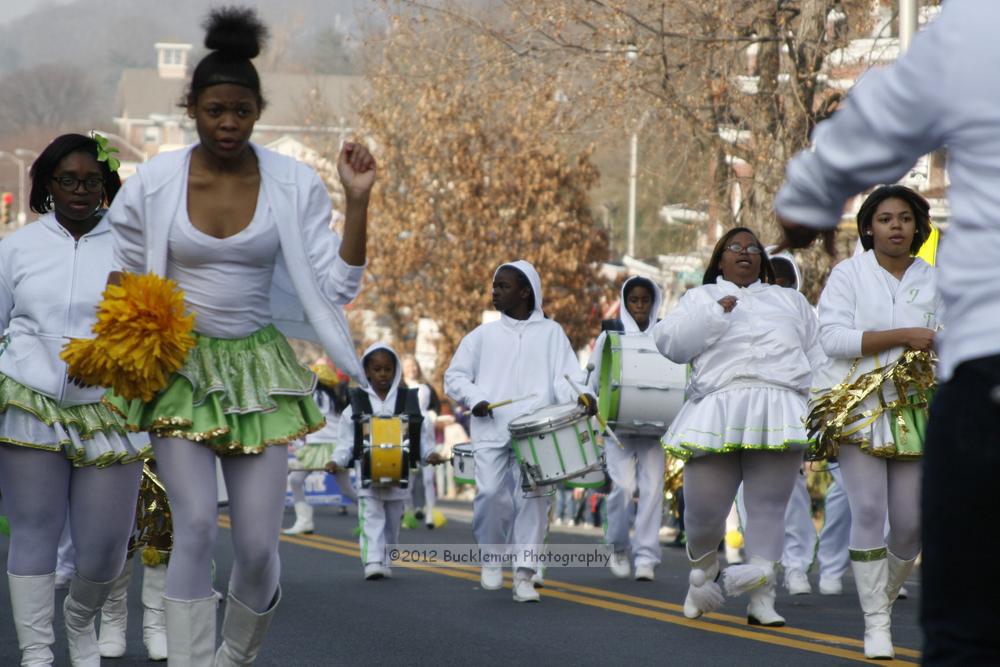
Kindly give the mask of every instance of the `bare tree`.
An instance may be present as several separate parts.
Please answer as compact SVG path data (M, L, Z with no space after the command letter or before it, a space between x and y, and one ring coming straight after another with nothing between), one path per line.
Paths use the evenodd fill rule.
M93 95L94 83L86 71L74 65L41 65L30 69L14 72L0 81L0 86L6 93L0 97L0 134L25 131L31 128L41 128L55 132L78 127L100 116Z

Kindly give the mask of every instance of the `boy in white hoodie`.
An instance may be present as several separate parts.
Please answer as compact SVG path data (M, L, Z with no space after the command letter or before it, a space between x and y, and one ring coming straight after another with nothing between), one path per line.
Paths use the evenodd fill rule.
M605 541L613 546L615 552L610 567L615 577L626 578L631 573L628 552L630 545L635 566L635 579L639 581L653 581L655 568L661 561L659 530L662 520L665 456L657 436L621 435L622 448L612 443L605 447L606 466L613 483L613 489L607 500L607 516ZM652 332L661 303L661 292L654 282L644 277L635 276L626 280L621 287L621 328L623 335L652 337ZM590 376L590 388L596 394L599 390L602 356L607 332L602 332L596 341L590 362L595 367ZM629 506L637 489L639 494L631 545L629 538Z
M374 487L357 489L359 507L358 511L361 530L360 545L365 579L374 580L391 577L390 563L387 557L387 548L397 543L405 500L410 492L407 487ZM373 415L384 417L397 415L397 396L399 392L416 391L401 385L402 370L399 357L390 346L377 342L369 347L362 358L362 364L369 383L367 387L353 389L351 393L362 393L367 395ZM350 465L355 447L354 396L351 405L347 406L341 415L339 432L332 462L327 465L328 472L336 473ZM436 465L443 461L434 450L433 425L427 420L423 420L420 441L420 457L425 464ZM361 478L360 461L356 461L359 481Z
M525 497L520 488L520 472L511 447L508 426L515 418L549 405L574 402L578 395L565 379L567 374L583 386L583 374L563 328L543 315L540 278L531 263L520 260L498 267L493 278L492 298L494 307L501 312L500 320L481 325L463 338L444 376L446 395L472 408L471 435L475 460L476 490L473 512L473 532L480 547L506 545L514 547L512 562L515 568L513 598L516 602L534 602L540 599L530 579L538 569L537 559L525 556L526 551L541 552L546 527L549 497ZM487 590L497 590L504 584L500 565L485 563L481 570L481 586ZM530 396L531 398L491 410L489 403ZM596 402L591 396L590 405L596 408Z

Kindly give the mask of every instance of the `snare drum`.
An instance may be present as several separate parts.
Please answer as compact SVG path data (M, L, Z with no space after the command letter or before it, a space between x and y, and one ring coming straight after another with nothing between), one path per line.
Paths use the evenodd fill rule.
M362 422L362 431L363 439L361 469L362 488L398 487L407 488L409 484L409 470L411 466L411 455L409 445L407 425L405 417L377 417L366 414Z
M598 403L600 414L618 434L661 436L676 416L683 402L686 383L686 367L672 362L661 354L650 337L642 335L626 335L610 332L606 337L602 352Z
M456 484L475 485L475 462L471 443L463 443L453 446L452 453L453 477Z
M576 404L566 404L545 407L515 419L509 425L513 448L518 461L525 473L525 481L532 485L547 485L601 471L603 455L597 434L584 409Z

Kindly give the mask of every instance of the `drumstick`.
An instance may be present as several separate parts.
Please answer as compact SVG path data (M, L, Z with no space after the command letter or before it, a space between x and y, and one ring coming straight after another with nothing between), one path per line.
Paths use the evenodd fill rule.
M488 404L487 406L487 410L491 410L508 405L538 397L536 393L532 393L519 398L508 399Z
M598 412L594 415L599 423L615 444L624 449L623 444L607 423L605 419ZM567 373L564 377L577 394L582 401L589 406L589 398L586 397L584 393L569 376Z

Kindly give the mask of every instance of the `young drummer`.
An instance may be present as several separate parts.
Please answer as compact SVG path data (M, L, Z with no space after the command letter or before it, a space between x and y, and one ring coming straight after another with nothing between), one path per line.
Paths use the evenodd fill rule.
M607 471L613 482L613 489L607 500L607 517L605 541L613 546L615 552L610 565L613 574L621 579L630 575L630 564L627 551L630 545L629 534L629 505L638 488L639 496L631 545L632 556L635 566L635 579L641 581L653 581L655 568L661 561L659 529L662 519L665 455L657 437L620 435L623 447L612 444L605 447ZM624 282L621 291L621 319L624 335L652 337L652 330L661 301L661 291L651 280L643 277L631 277ZM595 344L590 362L594 367L590 377L590 387L594 394L598 393L602 354L606 333L602 332Z
M513 599L517 602L532 602L540 599L530 580L538 568L537 560L525 556L525 550L541 550L547 523L548 497L525 497L520 488L520 475L510 443L508 424L518 416L549 405L576 401L577 395L564 376L576 377L581 386L584 378L570 343L561 327L543 315L540 277L531 263L520 260L498 267L493 277L492 298L494 307L501 312L500 320L479 326L462 340L444 376L446 395L472 408L471 434L474 450L477 492L473 510L473 530L478 544L483 548L505 545L514 545L513 561L515 569ZM500 565L485 563L481 572L481 586L487 590L497 590L504 584ZM491 409L489 403L524 397L529 399ZM596 402L590 396L590 404L596 409ZM486 555L499 556L491 551Z
M401 382L402 371L399 357L389 345L377 343L365 350L362 362L369 384L367 388L353 390L352 404L347 406L341 415L338 438L332 461L326 468L333 474L348 467L353 457L356 436L354 414L358 396L366 394L374 416L397 416L397 397L400 391L410 391ZM388 547L397 543L402 518L404 502L410 492L407 487L374 487L358 489L361 557L364 565L365 579L373 580L391 577L391 569L386 553ZM428 420L423 420L419 456L424 464L434 465L440 464L444 460L434 451L433 424ZM361 475L359 460L358 480Z

